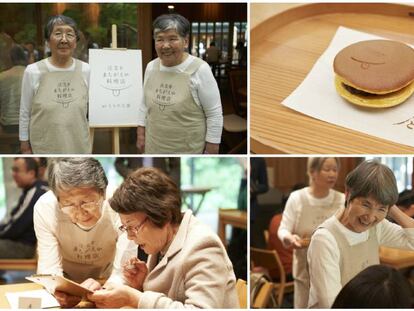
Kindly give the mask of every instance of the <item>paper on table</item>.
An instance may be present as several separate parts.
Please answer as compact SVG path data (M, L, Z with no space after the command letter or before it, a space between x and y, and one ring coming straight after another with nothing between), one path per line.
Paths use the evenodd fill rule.
M379 39L387 39L373 35L353 30L343 27L339 27L335 35L327 49L319 58L310 72L297 89L282 102L283 105L307 115L321 120L378 137L414 147L414 96L410 97L407 101L400 105L394 107L381 109L376 109L360 107L350 103L341 97L336 91L334 83L333 61L337 53L345 47L353 43L366 40Z
M10 305L11 309L18 309L18 305L19 297L41 298L41 309L46 308L59 307L60 305L54 297L44 289L38 289L40 290L36 290L17 292L9 292L5 293L5 294Z

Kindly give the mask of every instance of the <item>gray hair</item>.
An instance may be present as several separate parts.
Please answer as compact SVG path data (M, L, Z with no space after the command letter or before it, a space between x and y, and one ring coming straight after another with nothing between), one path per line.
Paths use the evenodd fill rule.
M185 38L190 34L190 23L186 18L181 15L177 14L164 14L159 16L154 20L153 25L153 31L154 37L160 32L164 32L171 29L175 30L179 35L180 37Z
M44 35L47 41L49 41L55 25L67 25L71 27L74 31L76 36L77 41L78 41L80 37L79 30L78 30L76 22L70 17L63 15L56 15L51 17L50 17L44 29Z
M108 184L108 181L104 171L99 161L93 158L81 157L83 158L57 158L53 159L49 166L48 175L48 180L50 188L56 196L58 191L66 191L72 188L82 188L91 187L101 194L105 194L105 191Z
M347 175L345 182L346 191L349 193L348 201L352 201L354 198L361 197L371 197L381 204L389 207L395 204L398 199L398 191L395 177L393 171L385 165L375 160L371 160L363 162Z

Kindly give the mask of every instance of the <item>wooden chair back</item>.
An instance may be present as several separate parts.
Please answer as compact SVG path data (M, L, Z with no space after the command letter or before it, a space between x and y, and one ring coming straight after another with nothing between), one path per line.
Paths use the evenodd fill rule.
M277 282L273 282L275 290L277 293L277 302L280 307L283 301L283 297L287 289L292 290L293 288L293 282L286 282L286 274L283 266L279 256L275 250L269 250L251 247L250 250L250 257L253 267L262 267L268 270L277 268L279 270L280 280Z
M247 286L246 281L242 280L243 279L238 279L236 283L236 288L238 296L239 304L240 308L245 309L248 307L247 304Z

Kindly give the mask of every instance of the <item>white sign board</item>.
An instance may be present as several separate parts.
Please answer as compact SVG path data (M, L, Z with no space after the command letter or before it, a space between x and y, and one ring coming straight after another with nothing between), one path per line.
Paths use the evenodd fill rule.
M142 97L142 71L141 50L113 50L89 49L89 63L91 69L89 91L89 123L91 127L116 127L137 126L138 114L138 104Z

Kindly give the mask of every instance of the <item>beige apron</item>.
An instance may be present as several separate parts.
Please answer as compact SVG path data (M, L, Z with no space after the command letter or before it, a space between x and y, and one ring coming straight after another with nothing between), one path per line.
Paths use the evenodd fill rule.
M330 204L324 205L312 206L307 197L308 187L300 191L300 199L302 208L295 225L295 229L293 233L298 235L303 238L304 237L310 238L313 233L320 224L333 215L334 215L337 210L342 207L341 193L334 191L333 200ZM309 273L307 263L307 252L308 248L294 250L293 264L294 290L294 308L307 308L309 295L310 284Z
M147 108L147 114L145 136L145 153L150 154L174 154L178 153L191 154L200 154L204 152L206 129L206 118L203 109L194 100L191 93L190 85L191 83L190 78L193 73L196 72L203 63L201 59L195 58L194 60L183 73L164 72L160 71L160 59L155 60L153 70L149 76L144 89Z
M50 154L84 154L91 153L91 145L89 137L89 129L87 117L88 89L82 77L82 65L79 60L75 60L75 71L63 71L49 72L44 60L37 63L41 75L39 87L34 97L31 110L30 129L30 141L33 153Z
M57 238L59 242L62 259L62 265L65 276L77 282L82 282L88 278L100 279L109 277L112 271L118 235L117 230L112 223L108 204L103 209L103 216L97 225L89 231L84 231L71 222L68 216L64 215L63 213L59 213L58 219Z
M379 245L376 232L376 226L370 228L368 232L369 236L367 241L351 246L349 244L344 235L334 223L335 219L333 218L326 221L322 227L326 228L334 237L337 243L340 253L340 257L341 285L343 286L357 274L369 266L379 264Z

